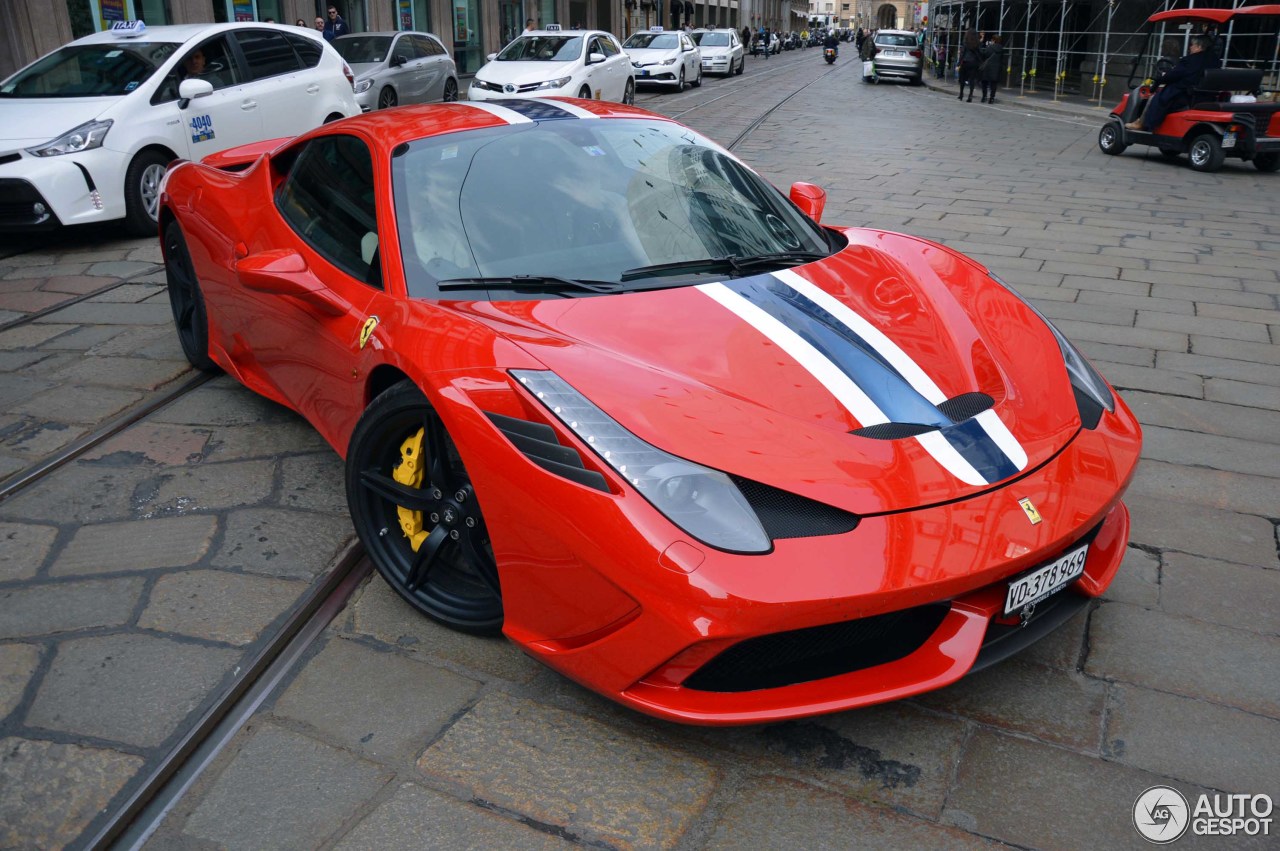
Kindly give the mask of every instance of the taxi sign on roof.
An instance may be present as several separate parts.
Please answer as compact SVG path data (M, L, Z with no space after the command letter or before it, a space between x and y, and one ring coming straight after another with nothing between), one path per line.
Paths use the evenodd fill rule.
M146 28L145 22L141 20L133 20L123 21L113 21L110 31L114 36L130 38L140 36L145 32Z
M552 32L558 32L562 30L562 25L555 23L549 24L546 28L547 31Z
M650 32L663 32L665 27L656 25L650 27Z

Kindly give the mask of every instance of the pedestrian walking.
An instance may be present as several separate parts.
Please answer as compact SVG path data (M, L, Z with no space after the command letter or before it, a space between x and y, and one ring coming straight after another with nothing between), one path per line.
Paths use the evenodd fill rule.
M989 43L981 49L983 59L978 71L981 85L983 103L995 103L995 96L1003 65L1003 53L1002 40L999 35L993 35Z
M972 97L982 59L980 41L976 32L971 29L965 33L960 50L959 61L957 67L959 83L959 100L965 100L965 87L968 86L968 102L972 102Z

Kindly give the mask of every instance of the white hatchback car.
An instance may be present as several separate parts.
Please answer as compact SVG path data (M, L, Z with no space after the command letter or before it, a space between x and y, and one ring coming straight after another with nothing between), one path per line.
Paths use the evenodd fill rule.
M702 66L699 48L688 34L681 31L665 31L660 27L653 27L648 31L634 33L624 44L624 48L630 56L635 70L637 82L676 86L676 91L683 91L686 85L700 86L702 81Z
M634 102L635 82L629 59L611 33L597 30L543 30L523 33L508 44L499 53L489 55L488 62L477 71L468 89L468 98L473 101L482 101L554 96L563 96L614 101L629 104Z
M715 29L713 30L695 30L690 34L700 50L702 72L706 74L720 74L726 76L743 73L745 65L745 51L738 31L733 29Z
M361 113L352 91L353 76L343 60L312 30L268 24L207 24L146 27L139 22L125 22L125 26L79 39L47 54L0 83L0 231L27 231L122 219L137 236L156 235L160 186L167 164L178 158L198 160L211 153L260 140L293 136L332 120Z

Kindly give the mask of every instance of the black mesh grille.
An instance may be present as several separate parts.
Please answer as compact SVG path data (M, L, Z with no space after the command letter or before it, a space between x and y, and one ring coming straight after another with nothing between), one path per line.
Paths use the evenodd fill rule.
M986 393L978 392L971 392L956 396L937 405L939 410L955 423L963 422L993 407L994 399Z
M740 692L780 687L853 672L902 659L921 647L935 631L950 609L948 604L932 604L856 620L752 638L731 646L695 672L682 684L685 688L714 692Z
M838 508L754 481L734 476L732 480L741 491L760 520L762 527L772 540L840 534L851 531L859 524L858 516Z
M14 162L21 160L21 155L17 153L10 153L12 154L0 155L0 165L8 164Z
M853 430L850 434L877 440L893 440L911 437L928 432L937 430L936 426L911 423L882 423Z

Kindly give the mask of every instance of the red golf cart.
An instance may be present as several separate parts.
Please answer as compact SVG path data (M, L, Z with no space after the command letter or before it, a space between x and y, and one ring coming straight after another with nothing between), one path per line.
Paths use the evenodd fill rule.
M1150 16L1147 42L1135 61L1127 85L1129 89L1099 132L1099 148L1108 155L1119 155L1130 145L1156 146L1167 160L1176 160L1185 152L1193 169L1208 172L1219 170L1227 156L1252 162L1260 172L1275 172L1280 166L1280 85L1277 52L1280 5L1261 5L1230 9L1196 8L1163 11ZM1180 49L1198 25L1218 30L1216 51L1226 51L1226 62L1239 67L1214 67L1205 72L1193 91L1189 104L1173 108L1150 133L1125 127L1139 118L1155 91L1150 79L1135 85L1141 72L1149 72L1159 47L1174 42ZM1161 59L1153 64L1157 72L1171 66L1171 59ZM1269 91L1263 91L1269 77Z

